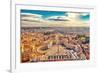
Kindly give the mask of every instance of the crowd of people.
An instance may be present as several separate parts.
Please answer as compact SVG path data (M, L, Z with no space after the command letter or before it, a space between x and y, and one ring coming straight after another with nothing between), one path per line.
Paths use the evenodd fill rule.
M68 33L64 34L66 33L54 32L56 31L51 32L45 31L47 32L21 32L21 48L20 46L21 54L21 60L22 64L24 62L35 62L50 61L57 61L62 60L60 61L64 60L62 61L71 60L89 60L90 58L90 52L89 48L90 50L89 41L90 43L89 39L90 41L89 33Z

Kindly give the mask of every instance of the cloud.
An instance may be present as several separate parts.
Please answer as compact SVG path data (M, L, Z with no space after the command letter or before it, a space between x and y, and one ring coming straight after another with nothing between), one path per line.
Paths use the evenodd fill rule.
M67 15L68 18L72 20L77 20L80 15L80 13L72 12L68 12L64 15Z
M52 17L48 17L47 20L58 21L68 21L69 19L65 16L50 16Z
M43 21L42 16L42 15L37 14L25 13L21 13L21 20L24 21L35 22L39 22Z
M85 16L89 14L85 13L81 13L73 12L66 12L66 14L62 16L49 16L49 17L44 19L42 15L38 14L25 13L21 13L21 16L22 26L28 26L26 27L31 26L31 27L35 26L33 27L38 26L44 26L49 27L47 26L51 27L50 26L56 27L57 25L57 27L61 26L68 27L66 26L70 27L68 26L74 26L72 27L76 26L74 27L79 26L88 26L88 21L86 22L84 22L78 18L81 16Z
M29 13L21 13L21 16L33 17L34 18L41 18L42 16L42 15Z
M83 18L89 19L88 18L87 16L89 15L89 13L85 13L81 12L83 13L79 12L68 12L64 15L68 15L67 16L70 20L71 21L84 22L86 22ZM87 22L88 22L88 21L87 20Z
M85 16L89 15L89 13L82 13L79 15Z

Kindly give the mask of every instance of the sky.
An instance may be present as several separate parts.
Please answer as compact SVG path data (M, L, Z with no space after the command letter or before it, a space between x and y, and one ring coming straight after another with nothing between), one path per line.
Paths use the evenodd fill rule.
M74 18L73 19L77 19L82 21L89 21L90 16L89 13L86 12L79 12L78 14L77 12L68 12L68 11L64 12L63 11L43 11L43 10L28 10L28 9L23 9L21 10L21 13L30 13L30 14L37 14L37 15L41 15L43 19L55 20L54 21L57 21L57 19L58 19L58 22L60 19L58 19L59 18L61 17L62 20L64 17L67 17L70 16L70 17L73 17L74 16ZM63 18L62 17L63 17Z
M20 14L21 12L21 20L22 26L26 26L29 27L29 26L33 27L37 26L35 27L43 27L41 26L46 27L89 27L90 26L89 22L90 16L88 12L76 12L62 11L53 11L39 10L33 10L25 9L21 9Z
M38 14L43 16L43 18L46 18L50 16L61 16L65 14L65 12L58 11L60 12L54 11L49 11L37 10L21 10L21 13L27 13Z

